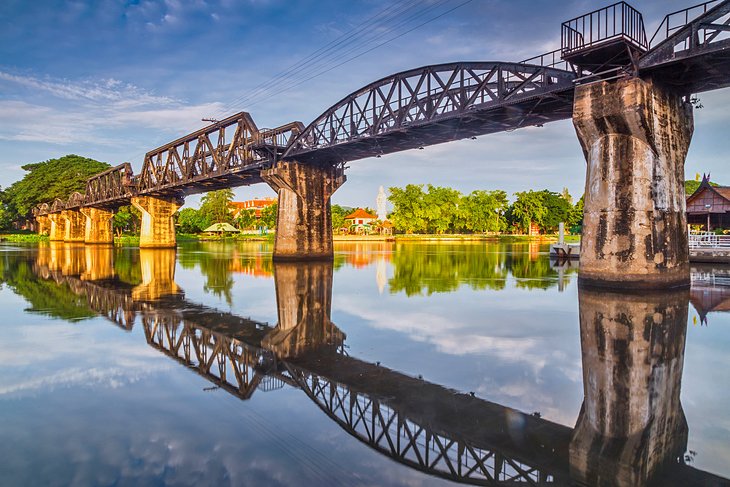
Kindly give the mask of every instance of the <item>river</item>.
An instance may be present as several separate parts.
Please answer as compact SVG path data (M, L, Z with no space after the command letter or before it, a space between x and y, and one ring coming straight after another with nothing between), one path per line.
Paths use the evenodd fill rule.
M439 485L454 482L482 485L564 485L569 483L630 485L643 482L647 472L656 470L662 485L726 485L730 466L730 268L694 267L692 289L635 295L578 288L576 263L551 263L544 243L336 243L334 264L273 264L269 243L182 243L176 251L64 244L0 245L0 419L0 485Z

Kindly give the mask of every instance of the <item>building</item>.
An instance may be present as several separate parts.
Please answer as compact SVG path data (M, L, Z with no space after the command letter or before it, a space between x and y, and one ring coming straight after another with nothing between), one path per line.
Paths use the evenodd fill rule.
M261 218L261 213L263 209L277 203L277 198L263 198L259 199L253 199L240 202L229 202L229 209L234 219L238 218L240 213L245 210L254 210L256 218Z
M370 233L372 222L376 221L377 217L358 207L354 212L344 217L348 225L350 232L357 233Z
M704 230L709 231L719 228L730 228L730 187L724 186L715 186L710 184L709 175L704 176L700 185L694 193L687 197L686 204L687 221L690 226Z

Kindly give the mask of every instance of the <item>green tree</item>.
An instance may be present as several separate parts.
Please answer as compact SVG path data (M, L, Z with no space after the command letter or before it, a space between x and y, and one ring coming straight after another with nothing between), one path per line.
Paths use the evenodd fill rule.
M458 231L459 203L461 202L462 196L460 192L452 188L433 186L429 184L428 190L423 199L424 206L423 213L427 222L427 232L441 234L447 232L451 232Z
M237 227L241 230L249 229L255 226L257 220L255 210L249 209L244 209L240 211L235 219L235 223Z
M518 227L521 231L526 233L529 229L531 223L534 222L541 226L547 213L547 209L544 203L542 192L531 191L517 192L514 194L517 198L511 207L511 211L512 223Z
M570 214L568 221L568 225L571 233L576 234L581 233L582 229L583 218L584 208L584 196L582 196L571 209Z
M129 233L136 234L138 231L141 219L141 215L140 211L130 205L120 207L114 215L112 222L113 229L118 236L120 236L124 233Z
M476 190L462 199L462 207L464 211L466 229L473 232L498 232L504 229L506 225L504 214L508 206L507 196L506 192L499 190L492 191Z
M4 193L5 209L13 220L30 217L32 208L43 202L50 202L57 198L66 200L70 194L76 191L84 193L87 179L92 176L110 167L107 163L75 155L67 155L60 158L37 163L27 164L21 167L28 173L22 179L12 184Z
M276 227L278 208L278 204L274 204L266 207L262 209L261 213L261 217L260 221L263 226L270 229Z
M546 190L542 190L541 193L546 212L544 217L539 224L541 229L545 233L549 233L556 232L560 222L569 223L572 207L570 202L572 198L566 189L565 194L560 194Z
M332 205L331 207L332 229L338 229L346 226L345 216L350 213L345 208L339 205Z
M412 233L425 232L427 229L427 221L425 217L425 194L423 191L423 185L408 184L405 188L390 187L388 200L393 204L393 211L391 214L391 219L395 228L406 233Z
M229 189L221 189L223 190L212 191L203 196L199 211L203 217L207 218L212 224L222 222L232 223L233 220L229 204L234 198L233 190Z
M177 224L181 233L197 233L202 231L213 223L205 216L204 216L201 211L193 208L184 208L177 214Z

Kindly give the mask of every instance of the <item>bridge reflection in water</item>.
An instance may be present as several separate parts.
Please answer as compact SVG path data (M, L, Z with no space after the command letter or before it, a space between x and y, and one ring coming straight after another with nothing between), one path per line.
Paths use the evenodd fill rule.
M40 248L32 269L38 278L65 286L94 310L127 331L141 321L147 344L224 390L246 401L258 390L268 391L288 385L302 390L328 417L361 442L398 462L431 475L463 483L479 485L562 485L572 483L610 485L674 484L727 485L726 480L682 464L689 430L679 401L689 298L689 290L642 295L611 293L583 288L579 289L580 329L583 368L584 402L574 429L519 411L348 356L344 344L346 336L330 319L333 267L331 263L277 263L273 265L279 322L274 326L189 302L175 281L176 249L140 249L138 269L124 271L136 275L136 285L116 274L113 247L54 244Z

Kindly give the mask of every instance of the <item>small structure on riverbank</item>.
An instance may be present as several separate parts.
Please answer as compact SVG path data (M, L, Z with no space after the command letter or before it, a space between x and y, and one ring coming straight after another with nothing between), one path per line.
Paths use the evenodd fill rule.
M357 208L356 210L345 217L345 220L349 223L348 228L351 233L362 234L370 234L372 223L377 220L376 216L361 208Z
M711 231L717 228L730 228L730 187L726 186L717 186L710 184L710 174L704 175L701 184L692 194L687 197L686 203L687 223L691 226L697 226L702 228L706 231Z
M204 233L215 234L233 233L237 233L240 231L229 223L222 222L220 223L216 223L203 230Z

